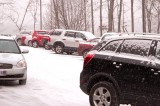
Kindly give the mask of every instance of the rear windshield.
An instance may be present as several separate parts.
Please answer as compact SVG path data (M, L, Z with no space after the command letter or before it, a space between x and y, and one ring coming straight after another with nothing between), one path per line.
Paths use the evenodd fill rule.
M48 33L47 31L37 31L37 34L43 34L41 35L45 34L49 34Z
M11 53L20 54L21 53L18 46L14 40L0 40L0 53Z

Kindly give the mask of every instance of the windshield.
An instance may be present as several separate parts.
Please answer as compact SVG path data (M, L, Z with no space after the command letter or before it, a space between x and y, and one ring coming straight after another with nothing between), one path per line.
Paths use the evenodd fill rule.
M20 54L20 51L15 41L13 40L0 40L0 53L13 53Z
M48 32L46 31L37 31L38 34L43 34L41 35L48 34Z
M89 32L85 32L85 34L88 39L92 39L96 38L93 34Z

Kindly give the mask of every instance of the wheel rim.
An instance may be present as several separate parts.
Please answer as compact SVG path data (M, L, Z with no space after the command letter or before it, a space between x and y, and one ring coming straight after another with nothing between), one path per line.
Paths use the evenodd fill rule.
M59 53L63 52L62 51L62 47L61 46L57 46L56 48L56 52Z
M49 49L48 45L46 43L45 45L45 49Z
M33 47L37 47L37 42L33 42Z
M96 89L93 95L93 102L95 106L110 106L111 102L111 95L109 91L104 87L100 87Z

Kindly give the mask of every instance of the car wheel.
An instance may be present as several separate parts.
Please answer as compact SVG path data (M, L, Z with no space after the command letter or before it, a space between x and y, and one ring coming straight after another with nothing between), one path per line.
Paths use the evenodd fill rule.
M89 51L90 50L85 50L83 53L83 58L86 56Z
M34 48L38 48L38 42L37 41L33 41L32 45Z
M24 80L19 80L19 85L26 85L27 79L22 79Z
M28 41L28 46L31 47L32 47L32 42L30 41Z
M50 48L47 43L47 40L44 44L44 48L47 50L51 49Z
M91 89L90 96L89 94L90 105L93 106L119 106L119 99L117 95L117 93L115 89L112 84L109 83L104 81L105 82L100 82L94 85Z
M18 45L21 45L21 39L18 39L17 41Z
M55 47L55 51L54 49L55 53L60 54L64 53L63 52L63 46L61 45L56 45Z

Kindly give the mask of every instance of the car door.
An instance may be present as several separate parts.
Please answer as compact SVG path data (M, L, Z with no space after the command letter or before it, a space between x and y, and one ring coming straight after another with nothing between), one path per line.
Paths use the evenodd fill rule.
M148 90L147 77L147 76L151 74L150 65L150 59L148 56L152 40L144 39L126 39L123 43L120 49L120 53L117 53L117 56L113 57L113 61L115 61L115 68L116 66L119 70L116 75L120 87L122 92L126 95L127 99L131 99L135 98L132 96L136 96L136 100L142 97L146 97L146 98L150 96L150 94Z
M75 32L70 31L66 31L66 32L64 36L63 38L62 36L62 40L65 45L66 48L71 49L75 47Z
M155 105L154 106L156 106L156 104L159 104L160 102L160 41L156 42L155 43L156 46L152 46L152 50L151 48L152 51L150 55L151 61L150 75L149 73L146 77L147 81L147 85L148 91L149 92L151 96L150 98L154 99L152 100Z

